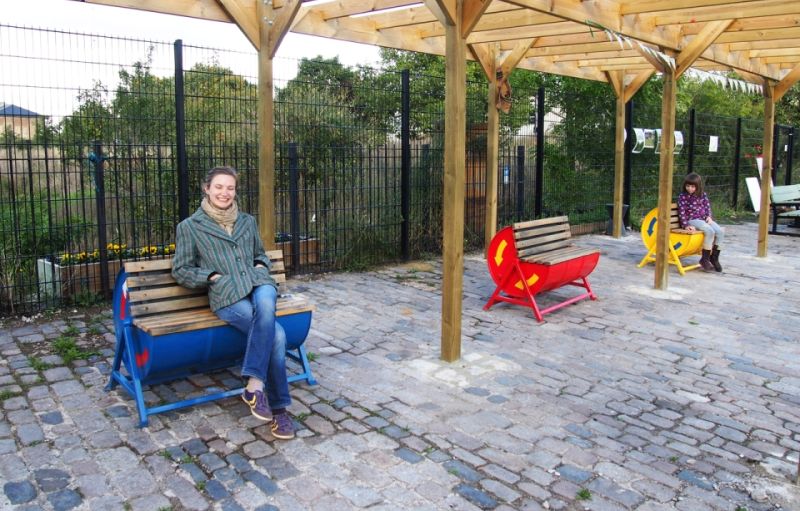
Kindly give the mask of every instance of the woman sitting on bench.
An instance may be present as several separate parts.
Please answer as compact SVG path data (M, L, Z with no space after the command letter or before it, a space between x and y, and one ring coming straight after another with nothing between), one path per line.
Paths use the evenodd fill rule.
M277 286L269 271L270 261L264 250L254 217L238 211L236 198L237 171L230 167L215 167L208 172L203 183L204 197L198 210L191 216L178 224L172 274L178 283L189 288L208 288L210 307L220 318L247 335L247 342L241 374L247 381L242 397L255 417L269 422L273 436L280 439L294 438L294 427L286 409L291 403L286 374L286 335L282 327L275 321ZM263 395L266 383L267 398Z
M707 195L703 190L702 179L697 173L689 173L685 177L682 188L677 200L678 217L681 227L689 231L699 230L703 232L703 248L700 263L703 270L708 272L712 271L721 272L722 267L719 261L720 247L724 237L724 231L713 219L711 215L711 206Z

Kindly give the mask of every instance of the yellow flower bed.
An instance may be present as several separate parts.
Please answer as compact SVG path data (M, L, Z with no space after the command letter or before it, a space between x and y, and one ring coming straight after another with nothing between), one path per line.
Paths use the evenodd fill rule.
M175 248L175 244L161 245L151 245L136 249L129 249L126 244L108 243L106 247L109 259L125 259L140 256L149 257L163 255L169 255L174 254ZM100 250L96 249L90 252L83 251L75 253L64 253L57 257L57 262L62 266L85 263L97 262L100 258Z

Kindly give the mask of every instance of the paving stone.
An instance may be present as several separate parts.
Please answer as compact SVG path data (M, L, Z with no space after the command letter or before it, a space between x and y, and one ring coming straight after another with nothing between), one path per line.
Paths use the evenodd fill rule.
M581 484L590 479L593 475L592 473L570 465L562 465L556 468L558 475L577 484Z
M691 484L707 490L713 490L713 485L707 478L700 474L696 472L689 470L684 470L680 471L677 475L678 478Z
M67 472L57 469L37 469L32 473L38 487L44 492L49 492L64 488L69 484L70 476Z
M33 500L37 494L36 488L28 481L20 481L16 482L6 482L3 487L4 493L9 500L11 504L21 504Z
M454 460L443 462L442 466L450 473L468 482L477 483L482 477L480 474L460 461Z
M247 480L252 483L262 492L266 495L270 495L278 491L278 486L269 477L258 471L254 470L243 473L243 477Z
M222 483L214 479L212 479L205 482L204 492L214 501L219 501L230 497L230 493L225 487Z
M170 501L165 496L158 494L150 494L130 500L132 511L151 511L155 510L166 509L170 507Z
M50 493L47 497L47 499L53 507L53 511L66 511L80 506L83 500L80 494L70 489L63 489Z
M486 493L472 486L461 483L454 488L454 491L461 496L481 509L493 509L498 506L498 502Z

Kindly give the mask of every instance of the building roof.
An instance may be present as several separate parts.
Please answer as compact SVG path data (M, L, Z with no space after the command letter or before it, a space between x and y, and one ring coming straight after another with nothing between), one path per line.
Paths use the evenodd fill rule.
M0 116L7 117L42 117L42 115L24 108L8 103L0 103Z

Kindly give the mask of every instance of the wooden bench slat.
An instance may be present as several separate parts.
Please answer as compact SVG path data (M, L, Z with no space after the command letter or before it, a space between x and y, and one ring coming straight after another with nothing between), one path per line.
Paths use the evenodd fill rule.
M165 273L154 274L129 274L127 281L128 288L137 288L147 286L153 286L169 284L177 285L177 284L170 272L163 272Z
M569 242L564 241L556 243L552 243L544 245L529 247L518 251L518 257L521 259L529 259L536 256L567 248L572 246Z
M533 259L532 262L548 265L551 265L578 258L589 254L599 253L599 250L576 247L570 247L572 248L547 253Z
M174 285L163 287L150 287L129 291L129 300L133 303L152 300L159 300L167 298L178 297L193 296L203 294L207 294L204 289L192 289Z
M570 242L570 236L566 235L567 233L563 231L555 233L542 235L534 237L529 237L525 239L519 239L515 241L516 248L525 248L530 246L548 244L546 243L561 241Z
M568 223L568 216L559 216L557 217L551 217L529 221L514 223L513 225L513 229L515 233L519 230L524 230L529 228L534 227L552 224L559 224Z
M172 258L150 260L134 261L124 263L124 268L127 273L135 273L145 271L154 271L167 269L171 269L172 265Z
M130 307L132 316L135 317L141 315L170 312L178 310L182 310L200 307L209 305L207 294L206 295L183 299L162 301L149 303L133 304Z
M569 237L571 234L568 223L563 223L561 224L554 224L538 227L533 227L522 229L518 231L514 231L515 240L520 240L543 235L555 233L562 233Z

